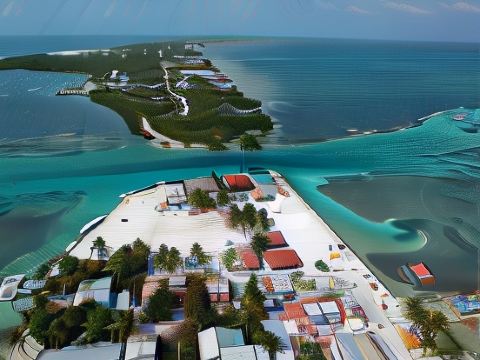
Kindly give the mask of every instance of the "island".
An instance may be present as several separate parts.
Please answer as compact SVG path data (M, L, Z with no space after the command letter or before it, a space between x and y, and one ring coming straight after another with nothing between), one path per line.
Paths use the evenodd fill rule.
M205 45L198 42L186 42L176 41L128 45L109 49L66 51L7 58L0 60L0 70L22 69L39 71L70 72L88 74L89 78L82 88L60 89L56 95L66 96L70 95L87 96L94 102L112 109L122 117L133 134L138 134L155 141L161 147L206 147L211 150L226 150L225 144L247 133L254 136L263 135L274 128L271 118L262 112L260 101L245 97L227 75L222 73L199 51Z
M281 174L271 170L255 168L246 173L220 175L213 171L210 176L157 183L122 194L118 205L111 213L94 219L81 229L79 237L66 248L65 253L27 274L19 274L5 279L0 288L0 298L11 302L14 309L23 314L24 321L12 335L11 359L115 358L124 359L153 358L174 359L231 359L241 353L243 359L339 359L352 353L355 359L408 359L410 343L420 344L419 335L406 329L409 325L402 316L403 307L356 255L300 197Z

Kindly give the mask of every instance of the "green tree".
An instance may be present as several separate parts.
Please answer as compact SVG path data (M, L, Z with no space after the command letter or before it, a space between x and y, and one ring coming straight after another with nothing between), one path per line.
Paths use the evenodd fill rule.
M148 260L150 253L150 247L139 238L137 238L132 245L132 250L130 262L131 264L131 274L137 274L141 272L146 272L148 264Z
M86 330L85 335L85 339L87 343L92 343L108 339L108 331L106 328L112 323L112 319L111 310L102 306L98 305L93 309L87 312L87 321L84 325Z
M67 275L71 275L77 270L79 263L79 259L73 256L67 255L60 260L59 265L59 269L60 275L64 276Z
M244 224L245 229L249 231L253 230L257 223L257 211L253 204L249 203L246 203L242 211L242 217Z
M237 229L242 226L242 219L243 215L237 204L231 204L230 207L228 217L228 225L233 229Z
M155 256L154 261L154 265L159 268L163 269L164 268L168 257L169 251L168 246L165 244L161 244L159 248L158 254Z
M281 338L270 331L261 330L257 330L253 335L253 341L254 343L262 346L269 354L270 360L275 360L277 352L284 353L284 349L285 345L282 341Z
M216 207L216 203L214 199L210 197L208 192L197 188L189 195L188 200L189 204L197 208L204 209L214 208Z
M248 151L253 151L260 150L263 148L262 147L255 136L247 133L246 133L240 136L240 146L241 150Z
M111 332L111 342L114 342L115 333L119 334L117 336L119 342L126 343L129 337L135 328L134 323L134 316L133 309L129 309L131 310L117 312L113 314L114 322L105 328Z
M252 231L257 223L257 212L255 208L252 204L248 203L244 205L243 210L240 210L236 204L231 204L228 219L228 225L233 229L241 229L244 234L245 238L247 238L247 231Z
M448 318L441 312L437 310L426 309L423 304L423 301L419 298L414 298L410 297L405 300L405 317L413 323L411 324L420 331L421 337L421 342L425 356L429 349L433 355L438 349L436 341L439 333L442 332L448 334L449 326Z
M55 349L58 349L63 346L66 342L68 338L68 328L62 318L57 318L51 322L47 332L51 346L55 345Z
M211 262L211 256L207 255L204 251L202 246L197 242L195 242L192 246L190 250L190 255L191 257L196 259L198 264L201 265L205 265Z
M185 300L185 317L193 321L199 325L199 330L201 330L211 323L213 319L213 311L211 305L210 296L203 277L199 276L192 276L188 282Z
M35 308L32 313L29 324L30 335L38 342L41 344L46 345L47 338L47 334L50 324L54 317L45 310L45 308Z
M217 194L217 204L220 206L226 206L230 204L230 200L228 191L225 189L221 189Z
M234 249L236 248L230 248L228 249L222 253L221 258L222 262L228 271L232 271L233 267L235 263L238 259L238 255L236 250Z
M300 347L300 351L299 360L326 360L326 358L324 354L320 344L315 342L310 342L309 341L301 343Z
M129 277L131 272L130 259L130 254L132 253L132 249L130 245L123 245L110 257L104 269L106 271L111 271L117 278L117 288L121 281L125 278Z
M171 247L168 253L168 255L166 261L164 265L164 270L169 273L174 273L177 269L183 265L183 260L178 249L175 247Z
M86 315L85 311L82 307L78 306L71 306L67 308L62 316L62 318L66 326L69 328L80 326L86 321Z
M256 226L259 230L259 232L267 232L270 230L270 226L268 220L267 213L263 211L258 211L256 215Z
M256 275L252 273L244 289L244 293L241 300L241 318L246 330L247 341L251 341L253 335L257 330L262 329L261 320L268 319L268 315L265 310L264 306L264 302L266 299L263 293L258 289L258 281Z
M93 246L98 249L104 249L106 245L106 243L103 237L99 236L94 240L93 241Z
M153 322L164 321L168 321L172 320L172 308L175 302L175 296L168 288L168 283L167 286L161 285L152 295L148 300L147 305L144 310L145 315Z
M150 254L150 246L149 246L139 238L137 238L133 243L132 245L133 255L137 256L143 260L143 261L147 262Z
M48 262L44 262L46 263L42 263L36 270L32 278L36 280L40 280L45 278L47 274L50 270L50 266Z
M257 233L255 234L254 234L251 240L250 244L254 253L258 257L261 268L262 267L263 261L263 253L267 250L269 243L269 239L265 234L261 233Z

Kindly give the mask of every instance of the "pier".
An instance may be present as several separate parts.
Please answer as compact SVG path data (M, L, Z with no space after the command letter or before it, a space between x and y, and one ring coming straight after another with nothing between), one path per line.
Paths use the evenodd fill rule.
M89 95L87 90L81 89L62 89L58 91L57 91L56 95L58 96L77 95L83 96L87 96Z

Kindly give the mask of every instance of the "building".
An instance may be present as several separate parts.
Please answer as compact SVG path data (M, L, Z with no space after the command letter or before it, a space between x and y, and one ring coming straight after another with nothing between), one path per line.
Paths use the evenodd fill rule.
M73 304L74 306L78 306L86 301L93 300L105 307L120 310L128 310L130 302L130 294L128 290L124 290L122 293L118 294L111 291L112 283L112 277L105 277L100 279L93 279L85 280L80 283L77 291L74 297Z
M211 360L215 359L228 360L269 360L269 355L261 346L255 345L245 345L243 333L241 329L230 329L219 327L213 327L198 333L198 339L200 354L200 360Z

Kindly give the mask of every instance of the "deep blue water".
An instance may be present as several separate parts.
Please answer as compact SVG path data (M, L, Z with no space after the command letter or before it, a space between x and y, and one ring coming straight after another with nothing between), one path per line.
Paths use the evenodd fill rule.
M347 40L303 39L276 39L251 41L221 42L208 45L205 52L221 70L228 74L248 96L262 100L265 110L279 121L283 127L278 135L290 142L312 141L324 138L348 136L347 129L356 129L360 131L381 130L410 125L417 119L431 113L460 106L475 107L480 104L480 46L476 44L427 43Z
M413 289L400 283L394 272L399 265L420 258L432 267L437 276L439 291L476 289L478 282L478 261L475 250L480 246L479 214L480 136L477 132L480 112L460 109L434 117L420 126L402 131L301 145L267 145L264 151L247 155L247 165L268 167L280 171L306 200L397 295L411 294ZM0 257L0 275L28 271L47 259L63 251L86 222L113 209L121 193L159 181L207 175L214 169L220 172L238 171L241 157L238 152L211 153L203 150L161 150L152 147L142 139L128 134L122 121L112 112L80 98L55 98L52 94L66 82L83 80L70 75L29 72L0 72L0 89L10 96L0 99L0 120L0 149L0 242L5 250ZM383 129L415 122L417 118L448 107L479 107L478 51L473 45L342 42L339 46L331 41L291 41L283 42L228 43L209 45L207 52L221 69L233 77L240 89L264 102L265 109L284 126L274 134L284 142L296 143L303 140L345 135L345 128ZM0 38L2 53L26 53L32 45L33 52L111 46L113 39L100 43L94 38L77 46L79 40L37 40L13 41ZM0 305L0 329L18 321L8 306ZM452 120L452 115L466 112L473 123L462 123ZM429 236L428 248L414 230L421 230ZM76 133L70 136L51 136L65 133ZM12 124L23 124L11 130Z

